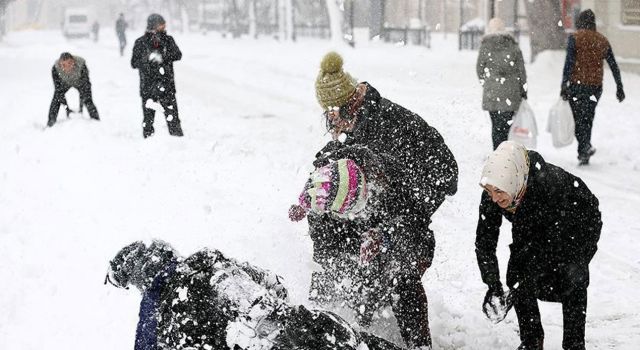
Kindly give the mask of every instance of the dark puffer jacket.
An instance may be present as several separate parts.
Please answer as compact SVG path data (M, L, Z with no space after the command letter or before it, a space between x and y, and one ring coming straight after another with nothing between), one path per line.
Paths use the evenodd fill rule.
M175 88L173 62L181 59L182 54L172 37L163 32L159 33L146 32L143 36L137 39L134 44L131 62L132 67L139 70L140 80L140 94L143 99L152 98L157 98L163 94L175 94L176 90ZM150 55L155 52L162 56L162 63L158 63L154 62L149 59Z
M510 246L511 253L507 273L507 285L511 288L517 285L526 288L534 288L538 298L550 301L561 301L563 295L577 288L586 288L589 283L588 265L596 251L602 225L601 214L598 208L599 202L581 179L554 165L546 163L540 155L533 151L528 151L530 166L525 195L514 214L504 210L494 203L486 192L482 193L476 237L476 254L483 282L491 288L501 285L496 250L500 228L503 216L512 223L512 234L513 242Z
M432 127L418 115L380 96L377 90L367 83L367 88L363 106L359 112L358 120L355 129L346 136L345 145L360 145L370 149L377 154L386 154L394 158L395 162L399 164L404 176L409 182L405 183L403 195L407 196L413 200L415 204L410 210L425 218L429 218L443 202L446 195L454 195L457 191L458 167L453 155L436 129Z
M110 270L106 281L123 289L132 284L143 292L135 345L136 350L248 349L255 350L356 350L364 346L372 350L400 350L395 345L369 334L356 331L345 321L332 313L320 310L309 310L302 306L295 306L288 304L287 292L277 276L265 270L226 257L216 250L204 249L182 261L175 251L165 242L155 240L148 248L143 242L135 242L122 249L110 263Z
M416 228L404 236L407 247L424 247L425 243L433 239L428 227L432 215L444 201L446 195L453 195L457 192L458 167L453 155L436 129L428 125L426 121L416 114L382 97L371 85L365 83L367 88L363 105L359 111L356 127L347 137L343 145L331 143L315 156L321 161L314 164L319 166L324 158L341 158L341 153L331 154L341 147L360 147L365 148L377 156L389 174L391 190L384 192L387 197L384 219L378 214L379 221L389 220L402 214L404 226ZM320 258L352 253L357 255L360 244L359 235L372 227L370 222L352 221L337 219L329 215L310 215L309 220L311 237L314 241L314 254Z
M171 349L206 348L219 349L227 347L227 331L230 323L239 320L249 314L252 308L263 310L263 321L286 302L286 290L275 274L226 258L219 251L206 249L192 255L182 262L178 263L172 276L168 278L161 290L158 305L158 325L157 340L159 349Z

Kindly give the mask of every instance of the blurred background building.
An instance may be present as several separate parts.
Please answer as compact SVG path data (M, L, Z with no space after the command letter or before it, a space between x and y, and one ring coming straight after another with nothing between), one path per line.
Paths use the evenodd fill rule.
M576 17L580 11L590 8L596 13L599 29L609 38L615 52L621 59L621 65L628 69L636 69L640 62L640 0L538 0L534 2L526 0L103 0L99 1L77 0L0 0L0 37L5 30L42 29L60 29L66 8L88 8L101 26L112 27L119 13L123 12L132 30L143 30L149 12L158 12L166 17L172 31L221 32L224 36L237 37L245 35L253 37L266 36L288 40L305 37L328 38L332 36L331 24L334 20L342 38L351 44L371 40L384 40L398 43L430 46L430 34L441 33L455 41L457 35L460 49L476 49L484 31L484 25L491 17L500 17L515 36L526 35L530 40L532 59L541 51L549 49L563 49L567 34L574 30Z

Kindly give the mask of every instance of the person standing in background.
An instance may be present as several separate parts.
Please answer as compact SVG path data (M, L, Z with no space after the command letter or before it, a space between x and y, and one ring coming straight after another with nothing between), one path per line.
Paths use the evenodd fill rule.
M122 14L121 12L116 22L115 28L119 43L120 55L123 56L124 50L126 46L126 36L125 32L129 24L125 21L123 12Z
M152 14L148 17L146 33L137 39L134 45L131 63L132 67L139 70L140 80L140 94L142 98L143 118L143 137L146 138L154 134L154 124L155 110L148 108L146 103L150 100L159 103L163 108L170 135L175 136L183 136L178 110L174 77L173 62L181 59L182 54L172 37L166 34L166 24L164 18L158 14Z
M625 98L620 71L610 44L606 37L596 30L596 21L594 12L588 9L580 13L576 22L577 31L568 38L566 59L564 67L560 94L562 98L570 103L575 122L575 135L578 142L578 153L579 165L588 165L590 157L594 155L596 150L591 144L591 136L595 110L602 93L603 73L603 60L606 60L610 67L617 86L616 97L621 103Z
M508 139L511 120L518 109L522 100L527 98L527 77L521 50L512 35L506 32L504 22L498 18L492 18L489 23L486 34L482 39L477 60L476 69L477 75L483 87L482 109L489 111L492 123L492 137L494 150L504 141Z
M99 35L100 25L98 21L96 19L92 25L92 31L94 38L94 42L97 42L99 39Z

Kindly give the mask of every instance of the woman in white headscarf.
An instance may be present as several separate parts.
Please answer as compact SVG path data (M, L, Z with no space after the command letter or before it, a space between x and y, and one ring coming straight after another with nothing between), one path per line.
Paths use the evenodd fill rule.
M518 44L511 34L505 31L504 22L498 18L492 18L487 27L487 33L482 39L477 60L476 68L477 76L483 87L483 95L482 106L483 110L489 111L492 123L493 150L497 148L500 143L507 140L511 120L518 109L522 100L527 98L527 91L526 86L527 80L523 57Z
M540 155L515 142L505 141L486 159L480 183L483 189L476 235L476 254L483 281L488 287L483 308L489 317L487 310L495 310L502 306L508 308L512 302L519 322L521 343L519 349L542 349L544 335L536 299L562 303L564 326L563 349L585 349L584 339L589 272L588 265L596 251L602 225L597 199L581 179L552 164L546 163ZM503 216L512 223L512 242L506 282L510 290L510 298L505 298L501 284L496 251ZM506 301L507 305L496 305L498 301Z

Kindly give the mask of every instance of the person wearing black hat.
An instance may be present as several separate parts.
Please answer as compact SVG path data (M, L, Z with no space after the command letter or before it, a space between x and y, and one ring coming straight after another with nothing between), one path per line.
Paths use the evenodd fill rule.
M603 61L606 60L612 72L617 87L616 96L621 103L625 97L620 71L610 44L606 37L596 30L596 19L593 11L588 9L581 12L576 22L577 31L568 37L567 49L560 94L563 99L569 101L575 121L575 135L578 142L578 153L579 165L587 165L591 156L595 154L596 149L591 144L591 135L596 106L602 94L603 74Z
M181 59L182 54L172 37L166 34L166 22L160 14L151 14L147 21L146 33L135 41L131 62L132 67L139 70L140 80L140 94L142 98L143 118L143 137L148 137L154 134L153 124L156 111L146 106L149 100L159 103L164 111L170 135L175 136L183 136L178 110L174 77L173 62Z

